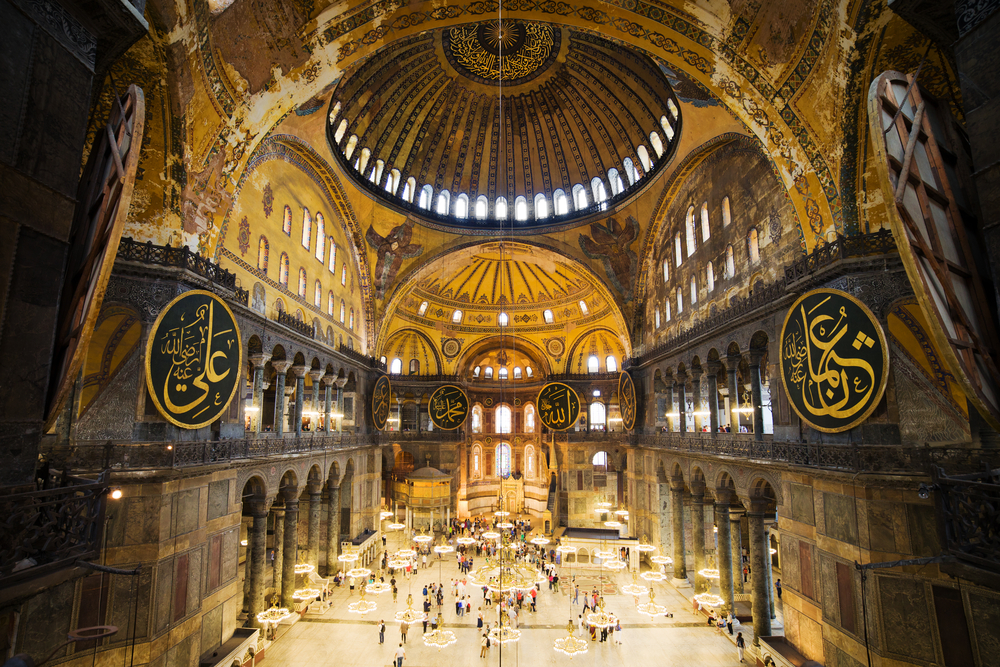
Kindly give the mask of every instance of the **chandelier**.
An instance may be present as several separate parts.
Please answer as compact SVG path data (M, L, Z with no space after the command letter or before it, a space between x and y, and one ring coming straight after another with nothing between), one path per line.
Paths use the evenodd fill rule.
M568 635L564 637L556 639L554 643L554 650L570 657L571 659L575 656L587 653L589 649L588 642L585 640L574 636L575 626L571 619L567 626Z
M650 587L649 592L649 601L637 605L637 610L642 613L652 617L658 616L666 613L667 609L665 606L659 605L654 602L655 594L654 590Z
M296 589L293 594L293 599L301 601L302 600L308 600L316 598L322 593L319 589L311 588L306 588L304 589Z
M395 620L410 625L417 623L421 623L427 619L427 615L421 611L416 611L412 609L413 599L412 594L407 595L407 610L396 612L395 616Z
M277 625L286 619L291 617L292 613L286 608L272 607L256 615L257 621L263 624L272 624Z
M703 606L712 607L719 607L725 602L720 596L710 593L701 593L693 596L693 599Z
M360 600L348 605L348 611L352 613L358 613L362 616L378 608L376 603L365 600L367 586L362 586L360 590Z
M660 572L656 571L646 571L641 574L640 577L647 581L652 582L661 582L666 580L666 575Z
M457 542L462 545L468 546L476 543L475 538L469 537L463 537L465 536L457 538Z
M698 574L708 579L720 579L720 573L718 569L710 568L705 568L698 571Z
M295 574L304 574L309 573L315 570L314 566L309 564L301 563L295 565Z
M645 586L639 585L637 582L637 575L633 573L633 583L622 586L622 592L633 596L646 595L649 589Z
M423 639L425 646L434 647L439 650L457 642L454 632L448 631L439 628L423 634Z
M587 615L587 623L599 629L607 628L615 626L618 621L617 617L612 613L605 611L603 599L599 603L598 610Z
M519 641L521 637L521 631L510 627L509 623L505 615L501 614L497 625L492 628L489 632L489 636L491 643L497 643L501 645Z

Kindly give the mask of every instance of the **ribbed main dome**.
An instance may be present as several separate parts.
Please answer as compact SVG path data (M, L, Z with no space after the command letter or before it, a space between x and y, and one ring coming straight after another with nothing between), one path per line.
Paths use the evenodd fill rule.
M359 185L396 208L403 209L431 224L487 233L499 227L536 231L540 227L570 223L634 194L649 175L668 159L681 125L677 102L663 73L649 57L595 35L545 23L493 20L425 32L387 46L342 78L332 97L327 131L334 153Z

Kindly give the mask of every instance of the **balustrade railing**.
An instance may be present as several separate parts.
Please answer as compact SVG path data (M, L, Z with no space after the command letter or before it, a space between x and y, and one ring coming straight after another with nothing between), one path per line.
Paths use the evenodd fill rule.
M368 356L341 343L338 349L340 353L350 358L367 367L372 368L386 372L386 365L377 358Z
M124 238L120 241L117 259L185 269L208 279L220 286L230 290L237 290L236 275L185 247L175 247L168 245L155 245L151 242L139 243L130 238Z
M950 476L941 468L935 466L932 475L939 520L942 524L945 550L958 559L996 572L1000 571L1000 469L989 469L973 474Z
M291 329L304 336L311 339L315 337L315 330L313 324L300 321L295 317L282 310L279 310L275 321L280 324Z

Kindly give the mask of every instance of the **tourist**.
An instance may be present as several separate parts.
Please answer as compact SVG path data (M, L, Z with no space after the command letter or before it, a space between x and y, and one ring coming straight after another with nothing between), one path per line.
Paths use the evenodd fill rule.
M780 578L776 581L775 585L777 597L780 602L782 595L782 589L781 582Z
M579 595L579 585L578 585L574 583L574 592L573 601L572 601L574 605L578 603Z
M488 635L485 633L483 633L481 643L481 652L480 657L484 659L487 655L488 650L490 646L490 641Z
M732 637L733 633L733 615L731 612L727 614L726 621L728 632Z
M384 620L380 620L378 629L379 635L379 644L384 644L384 638L386 626L385 625Z
M741 663L744 662L745 641L743 637L742 632L738 632L736 639L736 646L738 651L738 655Z
M479 607L478 609L477 628L482 628L483 626L483 618L482 607Z
M401 623L400 628L402 643L405 644L407 635L408 625L405 621Z
M403 661L405 657L405 650L401 642L395 654L396 660L396 667L402 667Z

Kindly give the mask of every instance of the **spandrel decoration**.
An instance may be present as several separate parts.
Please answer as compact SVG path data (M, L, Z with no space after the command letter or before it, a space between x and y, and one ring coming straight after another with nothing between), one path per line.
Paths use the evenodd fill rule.
M470 409L468 396L460 386L450 384L439 387L431 396L429 402L429 410L431 419L435 427L444 430L453 430L459 428L467 418Z
M537 397L537 403L539 419L548 428L559 431L566 430L574 425L580 414L580 400L574 389L568 385L560 382L552 382L542 387Z
M780 339L781 375L789 401L802 420L817 430L830 433L848 430L860 424L871 414L883 394L888 376L888 360L886 340L881 326L868 308L849 294L837 290L819 289L807 293L798 299L789 311L783 326Z
M384 430L389 416L390 408L390 400L391 388L388 376L382 375L376 382L373 390L371 402L371 409L374 425L377 430Z
M169 303L160 314L153 327L146 346L146 374L148 390L156 407L167 420L181 428L194 429L209 425L226 412L237 390L242 362L242 349L239 331L232 311L222 299L208 291L195 290L186 292Z
M627 371L622 371L620 375L619 386L619 408L623 426L626 430L631 431L635 427L636 413L636 395L634 383Z

